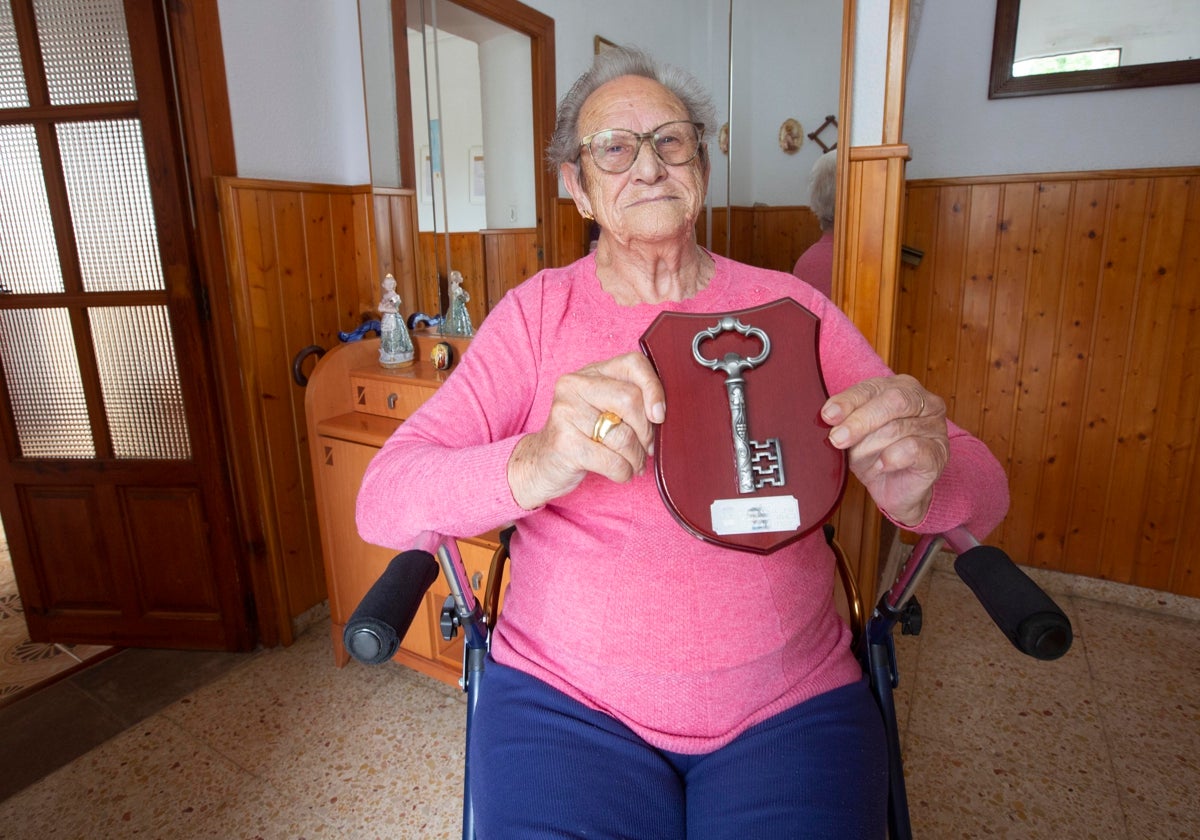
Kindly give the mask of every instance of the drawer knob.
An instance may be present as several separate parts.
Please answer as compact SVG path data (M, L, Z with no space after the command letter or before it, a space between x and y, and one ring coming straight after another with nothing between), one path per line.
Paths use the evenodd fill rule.
M398 395L393 392L388 395L386 403L388 410L394 410L398 399Z

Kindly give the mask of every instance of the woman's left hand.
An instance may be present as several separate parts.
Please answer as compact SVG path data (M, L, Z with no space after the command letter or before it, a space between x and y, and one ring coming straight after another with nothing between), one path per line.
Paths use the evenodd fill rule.
M832 426L828 437L835 447L848 452L850 468L870 493L876 504L894 520L903 525L916 526L924 518L931 502L933 484L941 474L949 457L949 444L944 400L923 388L915 378L906 374L865 380L831 397L823 407L821 417Z

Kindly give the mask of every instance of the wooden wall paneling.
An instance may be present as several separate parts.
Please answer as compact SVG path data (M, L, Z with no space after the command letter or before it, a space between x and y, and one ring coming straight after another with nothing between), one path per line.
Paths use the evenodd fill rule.
M998 228L1002 190L999 185L975 185L969 191L966 239L964 252L959 336L955 354L958 373L953 390L955 396L954 419L973 433L981 434L983 429L984 391L989 370L988 344L995 287L995 263L998 245Z
M469 295L468 309L473 325L478 328L486 314L487 304L486 276L482 237L478 232L451 233L451 252L452 266L463 274L463 286Z
M1033 553L1032 539L1042 539L1035 528L1042 472L1056 458L1049 453L1048 428L1055 398L1054 361L1056 353L1062 290L1059 282L1066 254L1066 231L1072 199L1071 184L1038 182L1031 225L1028 270L1024 279L1025 303L1023 312L1018 314L1023 329L1016 359L1019 392L1016 396L1012 440L1007 456L998 452L1009 477L1011 497L1009 514L999 530L999 540L1008 544L1018 562L1029 563Z
M556 227L553 233L556 241L557 266L546 262L546 267L559 267L568 265L586 254L589 222L581 216L572 198L559 198L557 202Z
M1144 199L1140 188L1134 201L1145 209L1129 208L1128 229L1134 235L1127 261L1112 266L1116 276L1121 276L1120 292L1129 296L1120 315L1127 321L1128 343L1122 355L1120 369L1112 372L1120 378L1120 398L1117 413L1111 420L1114 443L1103 519L1099 522L1102 541L1100 576L1138 582L1139 550L1147 536L1143 527L1127 527L1131 523L1144 526L1145 503L1149 493L1149 453L1155 431L1158 386L1163 375L1172 297L1150 273L1149 266L1162 266L1151 241L1162 226L1149 224L1151 219L1164 215L1171 219L1170 211L1156 204L1156 196L1161 196L1163 183L1141 178L1138 186L1145 188ZM1120 206L1113 211L1124 215ZM1137 231L1132 230L1136 218Z
M729 209L731 224L730 230L729 255L732 259L749 264L754 264L755 256L755 215L752 207L734 206Z
M939 196L933 247L926 249L932 288L927 330L929 338L928 372L926 376L918 376L930 390L942 395L947 402L948 415L961 425L965 425L957 407L955 387L959 338L962 320L961 311L965 270L965 259L970 200L969 188L942 191ZM909 218L914 218L910 209Z
M490 312L508 290L514 288L540 270L539 251L536 228L521 229L484 230L480 232L483 239L486 296L485 311Z
M878 235L870 232L883 230L885 223L885 210L878 198L886 189L887 170L886 161L865 159L853 162L851 180L851 201L857 205L853 226L848 233L848 257L856 282L844 291L843 309L886 361L891 352L890 340L879 341L886 333L879 308L888 304L883 298L882 243Z
M479 326L485 314L487 294L482 239L480 233L467 231L449 233L449 258L453 269L462 273L463 287L469 294L468 310L475 328ZM443 313L448 302L442 300L446 291L444 274L447 256L446 251L446 238L441 233L419 232L421 273L418 295L421 301L421 312L431 315Z
M898 372L908 373L927 370L930 350L929 321L933 301L931 273L935 255L931 252L923 256L918 264L901 263L900 292L897 302L897 334L904 339L897 341L893 368ZM938 190L929 189L915 189L908 194L908 206L916 211L909 211L909 218L915 220L904 233L903 242L933 242L937 221Z
M370 243L370 188L220 178L218 185L242 385L248 409L244 432L252 441L255 481L263 516L265 549L262 555L277 603L286 607L287 616L281 616L280 642L292 641L290 620L324 600L325 595L307 442L304 433L303 393L292 379L292 360L299 350L315 342L332 347L338 330L351 328L377 305L378 284Z
M1200 209L1200 177L1185 178L1189 187L1173 280L1175 300L1172 312L1170 366L1165 370L1158 412L1161 429L1156 435L1151 461L1158 467L1158 476L1151 483L1144 530L1153 536L1147 564L1167 575L1169 591L1192 597L1200 597L1200 564L1195 561L1194 547L1200 543L1200 520L1191 503L1200 484L1200 462L1195 441L1200 423L1200 379L1193 374L1200 366L1200 282Z
M1053 385L1054 403L1048 419L1042 477L1034 489L1037 500L1031 533L1033 538L1026 557L1033 565L1094 575L1091 558L1078 557L1073 564L1066 551L1072 521L1070 508L1076 492L1075 477L1080 458L1080 437L1089 382L1100 266L1103 256L1103 238L1108 201L1108 182L1097 180L1069 184L1073 194L1070 211L1062 237L1067 245L1061 277L1050 274L1054 266L1046 264L1045 282L1056 284L1060 289L1060 306L1055 343L1057 351L1053 359Z
M331 218L347 220L351 223L328 230L315 231L314 235L329 235L332 240L338 273L351 272L358 282L352 292L339 298L339 304L345 306L346 316L342 322L353 326L379 317L378 306L384 273L379 270L379 260L376 245L373 198L367 186L362 191L348 194L334 193L326 197L330 207ZM328 333L328 342L321 345L329 348L336 337L336 331ZM329 326L322 330L318 324L318 335L323 335Z
M1106 557L1104 528L1112 485L1114 460L1117 455L1122 386L1128 364L1138 262L1142 240L1144 215L1149 189L1145 179L1113 181L1104 235L1105 253L1098 278L1099 298L1095 316L1096 325L1091 352L1092 361L1080 445L1082 455L1077 472L1072 520L1085 526L1073 528L1066 546L1067 554L1087 564L1093 575L1110 576L1115 572L1110 555ZM1122 481L1121 492L1126 502L1136 498L1142 487Z
M987 442L1011 471L1021 374L1022 346L1026 321L1024 315L1030 260L1030 246L1035 214L1036 183L1005 184L1000 197L1000 215L996 225L996 256L993 273L989 331L986 349L986 376L983 386L983 409L977 425L971 430Z
M253 293L250 316L254 327L254 359L263 427L267 437L262 471L274 491L272 501L277 524L276 537L286 571L281 580L288 615L294 616L324 599L323 578L314 591L313 557L306 557L319 542L314 520L308 513L304 493L309 483L304 476L304 460L296 456L296 418L303 418L302 404L293 400L289 349L297 338L312 333L312 318L308 303L309 261L304 208L305 197L300 191L256 191L259 214L257 234L273 237L273 260L258 271L251 282ZM292 431L290 436L278 435L271 441L270 429ZM295 343L293 353L311 342ZM327 263L328 253L318 259Z
M251 314L263 308L251 302L263 296L264 276L275 263L275 240L266 221L272 215L269 197L238 187L236 179L218 178L218 186L230 285L234 332L237 337L239 373L243 386L248 428L253 432L245 437L252 449L252 486L256 492L262 527L263 550L254 556L252 573L269 581L271 600L278 610L276 631L280 643L290 644L294 638L287 606L286 577L267 459L259 375L263 362L258 356L255 321ZM257 595L262 595L261 588L256 586Z
M402 312L406 315L414 311L422 311L418 280L419 275L416 236L417 225L415 191L411 189L380 188L375 187L373 201L375 241L379 279L388 273L392 274L397 282L397 290L402 300Z
M757 206L752 208L754 237L753 265L790 273L798 257L822 236L819 221L807 206Z
M423 312L431 316L442 312L442 283L440 279L438 265L445 265L445 246L430 233L417 233L416 238L416 254L416 301L413 307L413 312Z
M1200 382L1189 373L1200 363L1200 292L1193 281L1200 273L1200 170L1182 169L1058 174L911 183L905 241L926 253L904 284L899 311L913 323L898 333L897 357L930 384L944 377L935 367L949 359L954 386L952 418L971 429L973 415L981 419L977 430L1007 468L1014 503L996 541L1021 562L1184 594L1195 594L1198 563L1189 549L1200 537L1200 502L1193 497L1200 474ZM938 323L952 310L955 333L937 331ZM978 282L990 265L992 289L983 295ZM939 304L960 295L957 309Z
M1168 457L1156 461L1153 457L1159 435L1170 440L1174 433L1169 427L1175 413L1162 410L1172 398L1168 387L1186 388L1180 364L1186 349L1175 345L1174 315L1177 310L1177 289L1188 286L1196 277L1180 277L1178 270L1186 214L1179 209L1188 207L1190 184L1183 178L1144 179L1150 190L1144 219L1145 228L1133 292L1132 335L1122 387L1122 410L1117 425L1117 449L1113 465L1113 485L1104 524L1106 562L1100 567L1103 575L1110 569L1120 570L1111 575L1130 580L1134 584L1165 590L1171 583L1171 558L1152 550L1160 532L1159 518L1178 503L1178 498L1155 497L1155 487L1169 483L1171 453L1157 450ZM1140 509L1131 505L1125 488L1143 488L1136 498ZM1125 527L1135 512L1138 528ZM1179 407L1188 414L1190 407Z

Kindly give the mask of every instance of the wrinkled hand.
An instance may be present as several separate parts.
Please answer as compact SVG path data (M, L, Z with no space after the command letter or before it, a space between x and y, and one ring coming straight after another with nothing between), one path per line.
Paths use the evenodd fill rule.
M508 477L513 496L520 506L530 511L575 489L589 471L619 482L625 482L644 471L646 460L652 449L654 423L661 423L665 415L664 390L648 359L640 353L631 353L586 366L558 379L547 422L540 431L523 436L516 446L508 463ZM591 440L599 415L606 410L615 413L623 420L598 442Z
M828 437L835 448L848 451L850 468L868 490L877 505L898 523L917 526L924 517L931 501L933 484L941 474L950 455L944 400L923 388L912 376L896 375L865 380L830 398L822 409L822 418L832 426Z

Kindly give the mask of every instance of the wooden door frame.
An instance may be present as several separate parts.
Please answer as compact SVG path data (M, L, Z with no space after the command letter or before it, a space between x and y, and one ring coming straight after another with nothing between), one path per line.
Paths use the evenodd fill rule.
M217 398L229 478L238 520L236 527L242 552L241 565L247 574L258 641L266 647L292 643L294 637L291 616L287 614L282 570L268 550L254 467L254 442L245 432L249 407L242 391L229 279L225 261L216 185L217 176L237 176L237 167L217 0L168 0L167 7L181 124L194 212L197 268L210 315L209 354L216 376Z
M839 130L838 183L835 217L835 247L833 297L888 365L892 365L897 324L905 166L910 151L902 139L909 10L909 0L889 0L885 76L882 92L882 127L878 145L851 146L855 55L858 18L858 0L844 0L843 39ZM856 571L859 590L869 611L874 603L880 569L897 531L884 520L871 497L856 479L848 483L836 520L840 541Z

